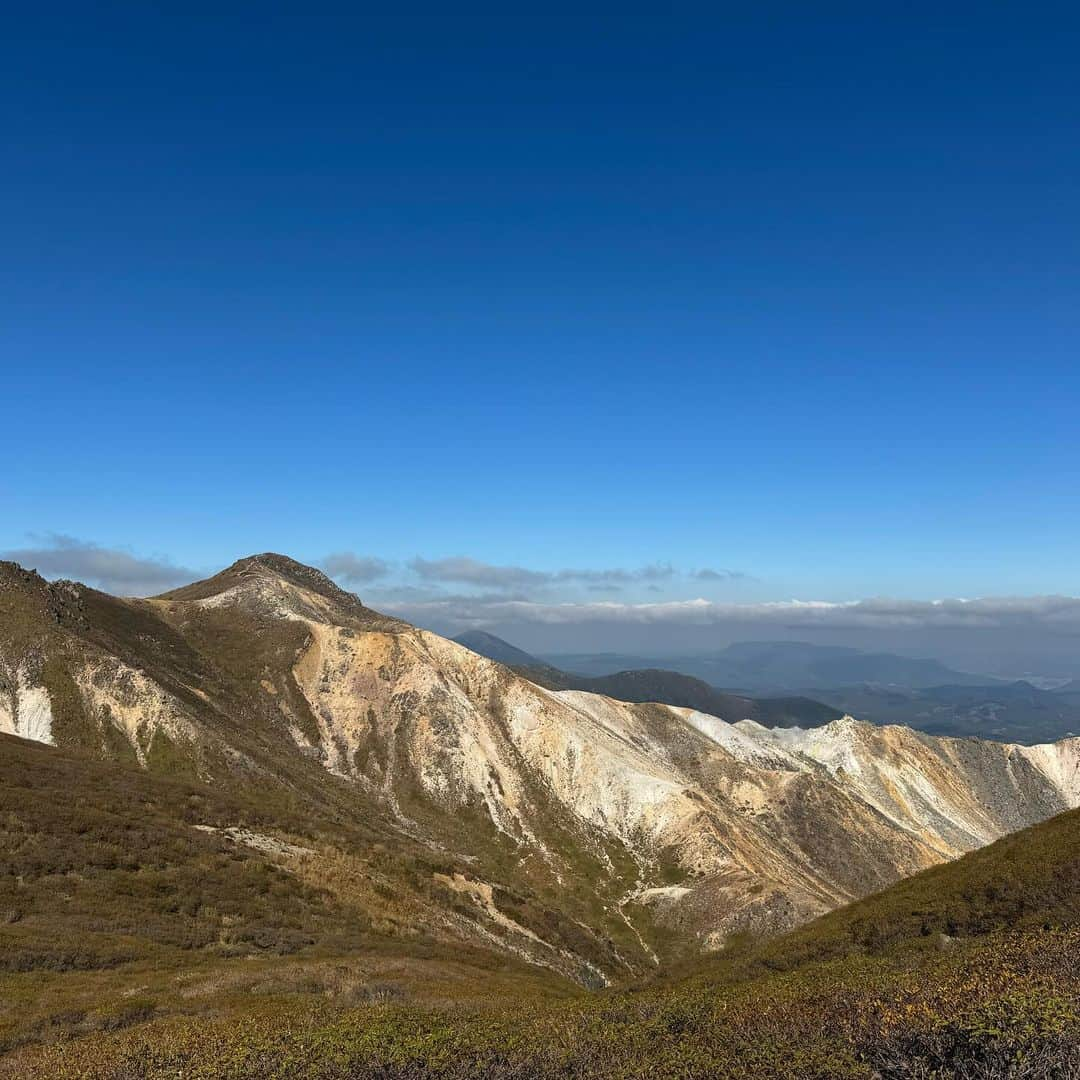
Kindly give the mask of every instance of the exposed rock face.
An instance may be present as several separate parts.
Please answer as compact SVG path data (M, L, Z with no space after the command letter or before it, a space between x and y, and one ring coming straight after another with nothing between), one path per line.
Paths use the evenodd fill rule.
M25 670L17 669L12 677L0 677L0 732L46 743L52 743L52 716L49 695L43 686L33 684Z
M133 761L144 768L183 768L221 784L240 777L281 785L312 801L353 791L351 812L379 816L391 829L468 862L475 874L440 874L438 885L477 909L477 935L587 981L642 968L673 935L655 932L664 923L694 948L719 946L731 930L778 930L1080 803L1080 740L1035 747L929 737L901 727L879 728L845 717L816 730L771 729L662 705L630 704L582 691L548 691L454 642L377 614L313 569L270 554L242 560L213 578L149 601L117 600L77 585L47 585L34 575L8 570L0 585L0 731ZM532 899L572 907L574 931L527 924Z
M147 763L146 754L158 734L174 739L190 740L197 737L192 717L181 703L142 671L119 660L110 658L82 666L73 673L87 715L103 730L110 728L126 741L139 764L145 767Z

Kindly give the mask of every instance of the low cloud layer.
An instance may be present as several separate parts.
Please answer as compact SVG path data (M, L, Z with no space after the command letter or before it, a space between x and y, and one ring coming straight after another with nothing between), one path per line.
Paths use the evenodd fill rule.
M639 602L621 601L619 591L674 594L721 583L754 581L743 571L713 567L680 569L667 562L655 562L635 568L568 568L549 570L489 563L463 555L436 559L417 556L404 565L404 577L384 560L343 553L324 559L322 566L347 583L380 582L369 594L372 602L411 621L432 625L466 627L521 625L545 626L644 627L692 628L737 626L770 634L802 630L960 630L1036 628L1053 634L1080 634L1080 599L1066 596L962 598L920 601L874 598L840 602L795 599L749 603L697 598L678 598ZM566 590L581 590L576 598Z
M189 582L200 576L198 572L176 564L161 556L140 557L124 549L110 548L62 534L48 534L32 537L35 546L1 552L0 557L37 571L47 578L71 578L117 595L138 596L152 595Z
M791 599L765 602L741 602L693 595L732 583L730 595L737 596L751 578L742 572L711 567L681 568L662 561L635 567L541 569L489 563L466 556L394 562L375 555L339 550L318 561L324 570L377 609L444 633L483 627L536 652L635 650L635 656L704 651L737 640L794 639L934 654L975 671L989 656L1005 676L1027 670L1068 671L1079 677L1080 598L1058 595L907 600L873 598L841 602ZM49 578L73 578L119 596L151 596L212 573L197 571L160 555L143 555L62 534L30 535L26 546L0 554Z
M514 622L554 625L593 624L713 626L729 624L758 624L772 628L887 629L1002 629L1032 626L1064 633L1080 633L1080 598L1061 596L1014 597L917 601L879 599L839 602L793 600L761 603L724 603L698 599L629 604L607 601L576 603L558 603L455 596L450 598L388 604L396 613L418 621L437 619L478 626Z
M742 572L724 569L703 568L686 571L680 570L668 562L657 561L637 567L573 567L550 570L511 564L496 564L461 555L430 559L417 555L403 564L396 564L380 557L339 550L319 560L320 567L344 584L355 587L394 578L388 591L427 590L435 599L447 591L457 591L463 588L493 593L496 597L545 600L576 590L605 594L618 593L636 586L639 591L663 591L662 587L690 581L713 583L751 579Z

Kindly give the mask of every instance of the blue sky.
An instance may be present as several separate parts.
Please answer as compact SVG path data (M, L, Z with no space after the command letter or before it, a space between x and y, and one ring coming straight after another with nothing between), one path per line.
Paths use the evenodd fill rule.
M1080 253L1080 24L1064 5L771 7L670 18L304 18L255 13L200 18L133 12L9 15L1 44L0 348L3 382L0 548L121 588L103 569L102 552L200 572L267 548L317 562L336 552L386 564L354 585L388 605L438 594L485 595L496 572L463 574L457 559L540 576L503 576L495 591L543 603L912 599L1080 592L1077 429Z

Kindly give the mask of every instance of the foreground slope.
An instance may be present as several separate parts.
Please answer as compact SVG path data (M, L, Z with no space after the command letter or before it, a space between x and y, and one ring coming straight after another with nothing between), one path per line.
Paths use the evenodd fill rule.
M79 1041L23 1050L0 1062L0 1075L111 1080L175 1076L253 1078L288 1076L323 1079L434 1077L455 1080L480 1076L525 1078L594 1077L624 1080L642 1077L897 1080L914 1077L1021 1078L1075 1077L1080 1069L1080 906L1080 813L1072 811L904 882L770 942L745 945L713 959L689 977L622 991L555 999L520 984L505 1000L422 1008L402 1002L356 1004L322 997L295 985L275 997L242 995L218 1004L227 1014L218 1018L160 1014L120 1031L103 1030Z
M575 984L519 957L485 930L485 920L443 883L465 866L385 828L369 816L309 805L282 789L245 790L156 775L128 766L96 761L8 736L0 736L0 1052L22 1045L122 1026L169 1012L212 1012L237 993L254 1001L300 987L342 1002L401 996L425 1000L450 1000L526 990L532 996L566 991Z
M49 583L8 563L0 573L0 730L54 745L70 753L197 781L248 797L273 799L355 831L347 850L364 855L374 843L434 853L425 884L471 915L470 943L523 959L591 987L635 977L661 961L722 945L730 933L779 931L1080 802L1080 744L1072 740L1037 748L933 738L901 728L876 728L845 717L813 731L768 729L752 721L729 722L693 709L617 700L590 692L548 690L455 643L373 611L318 572L278 554L242 559L214 577L150 600L120 600L73 583Z

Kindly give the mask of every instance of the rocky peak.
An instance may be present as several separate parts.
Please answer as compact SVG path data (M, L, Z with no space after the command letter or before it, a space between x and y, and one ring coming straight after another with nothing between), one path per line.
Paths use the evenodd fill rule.
M194 602L206 607L237 606L273 617L302 619L344 626L391 629L402 624L367 608L356 595L341 588L320 570L278 553L268 552L241 558L211 578L162 594L156 599L177 602Z
M300 587L337 601L363 606L357 596L340 588L322 571L281 554L269 552L241 558L224 571L221 576L230 575L241 579L251 576L273 575Z
M0 588L45 588L47 583L36 570L23 568L20 564L13 561L0 560Z
M86 587L77 583L68 581L49 582L33 569L27 569L12 561L0 561L0 635L6 629L9 633L18 622L23 633L29 633L35 624L40 631L43 623L70 624L80 625L84 621L81 593Z

